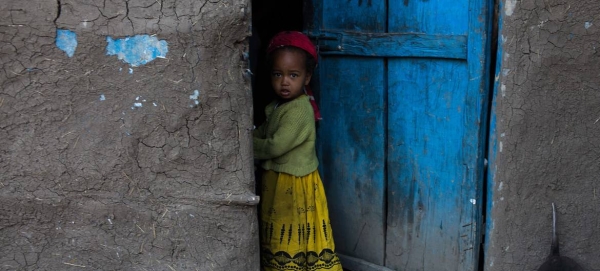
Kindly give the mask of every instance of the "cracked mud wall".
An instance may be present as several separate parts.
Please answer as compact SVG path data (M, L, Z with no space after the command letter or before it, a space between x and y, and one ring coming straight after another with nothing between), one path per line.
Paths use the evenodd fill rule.
M600 199L599 179L600 175L600 79L600 54L600 7L596 0L567 1L554 0L532 1L503 0L500 7L503 21L499 39L502 50L498 57L502 62L496 76L497 88L495 99L495 130L493 134L490 173L493 182L489 186L492 203L489 215L485 270L537 270L550 251L551 225L551 201L557 204L557 226L560 240L561 254L573 258L589 270L600 270L600 216L598 210Z
M4 0L0 9L0 204L0 270L258 270L258 244L250 136L252 103L248 77L244 74L247 64L245 59L249 29L249 0L196 1L192 0L86 0L30 1ZM144 64L132 64L119 59L127 54L107 55L108 37L114 40L137 36L168 43L168 52ZM77 43L72 55L58 47L57 33L61 29L75 34Z

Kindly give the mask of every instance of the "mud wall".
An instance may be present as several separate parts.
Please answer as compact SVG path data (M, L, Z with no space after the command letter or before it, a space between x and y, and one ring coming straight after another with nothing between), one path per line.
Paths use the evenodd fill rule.
M549 254L552 227L551 202L556 202L558 219L557 224L560 241L561 254L573 258L589 270L600 270L600 242L600 216L598 210L600 199L599 179L600 173L600 78L598 74L600 67L600 22L597 21L600 8L596 0L567 1L563 0L533 1L502 0L500 4L501 22L499 59L501 63L496 75L497 84L492 126L492 150L490 156L489 214L485 270L536 270Z
M246 71L247 39L249 32L249 0L197 0L36 0L32 1L4 0L0 8L0 192L0 270L258 270L258 244L250 136L252 102Z

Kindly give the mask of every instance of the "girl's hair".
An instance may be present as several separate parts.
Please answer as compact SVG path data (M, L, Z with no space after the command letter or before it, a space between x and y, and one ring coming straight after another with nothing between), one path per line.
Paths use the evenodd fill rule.
M282 50L289 51L300 52L305 55L305 65L306 71L307 73L312 75L316 67L316 60L309 53L302 49L294 46L285 46L277 48L268 54L267 55L267 64L270 70L273 66L275 53Z

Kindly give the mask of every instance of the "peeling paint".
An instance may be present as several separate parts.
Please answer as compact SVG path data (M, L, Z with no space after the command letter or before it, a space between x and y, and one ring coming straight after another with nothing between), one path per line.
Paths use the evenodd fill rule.
M137 35L132 37L128 37L121 39L114 39L110 37L106 38L108 44L106 48L106 55L116 55L118 59L130 64L130 65L134 67L146 64L157 58L165 58L168 51L168 43L164 40L158 40L156 37L147 35ZM129 73L132 73L131 68Z
M106 99L104 94L101 94L100 97L100 101L105 101Z
M476 199L470 199L470 201L474 206L476 203Z
M68 57L73 57L74 54L77 46L78 45L77 40L77 36L75 32L69 30L61 29L57 29L56 36L56 46L67 54Z
M134 103L132 109L139 108L143 107L143 104L138 102L139 103Z
M197 105L199 104L198 97L199 99L199 90L194 90L194 93L193 94L189 96L191 100L193 100L196 106Z
M507 0L505 3L505 14L508 16L512 16L513 13L516 6L517 0Z
M590 22L585 22L584 27L586 28L584 29L588 29L594 24Z
M129 68L129 74L133 74L133 69L131 68Z

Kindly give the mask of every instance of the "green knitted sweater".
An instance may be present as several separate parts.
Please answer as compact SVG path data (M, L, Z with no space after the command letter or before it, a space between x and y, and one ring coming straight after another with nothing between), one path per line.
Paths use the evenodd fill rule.
M253 135L254 154L255 158L263 160L262 165L263 169L287 173L296 176L304 176L309 174L316 170L318 166L318 162L315 149L316 133L314 113L308 96L303 95L293 100L278 106L274 101L265 108L267 119L259 128L255 129Z

